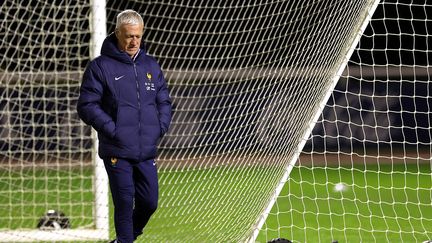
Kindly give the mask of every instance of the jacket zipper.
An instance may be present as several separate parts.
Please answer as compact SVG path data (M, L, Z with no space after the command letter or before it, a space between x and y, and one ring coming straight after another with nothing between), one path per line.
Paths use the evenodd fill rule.
M141 127L141 110L140 91L140 86L138 78L137 70L135 60L133 63L135 75L136 87L136 92L138 103L138 116L139 114L138 123L139 121L138 128L138 132L140 140L139 141L139 155L141 161L142 153L142 149L141 138L142 134Z

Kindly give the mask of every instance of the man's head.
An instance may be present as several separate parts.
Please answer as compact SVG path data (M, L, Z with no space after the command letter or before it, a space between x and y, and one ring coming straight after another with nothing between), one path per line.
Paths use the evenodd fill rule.
M132 57L136 54L140 47L142 37L144 28L144 23L142 17L138 13L133 10L125 10L120 13L117 16L115 33L118 40L118 46L121 51L125 51L128 55Z

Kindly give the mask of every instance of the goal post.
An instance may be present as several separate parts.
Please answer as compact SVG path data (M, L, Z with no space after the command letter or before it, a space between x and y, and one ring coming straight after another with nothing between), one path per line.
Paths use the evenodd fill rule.
M298 147L295 149L296 153L291 158L280 181L275 189L273 196L269 201L268 205L258 219L257 223L249 240L249 242L255 242L267 218L283 188L285 186L291 172L298 160L300 154L308 139L311 135L312 131L322 112L335 87L339 81L343 72L346 68L348 62L363 33L370 21L378 5L379 0L376 0L365 6L366 11L361 11L364 15L359 17L359 25L352 34L352 40L346 42L350 44L345 51L345 56L340 63L336 73L334 75L332 83L328 87L324 97L321 101L310 121L308 122L309 126L304 132L302 136L302 140L298 143Z
M96 229L102 230L103 234L97 235L102 239L109 239L109 199L108 201L109 194L108 179L102 159L98 155L98 144L96 131L92 128L93 148L93 161L95 161L95 178L94 182L95 200L95 223ZM90 47L91 53L91 59L99 56L103 41L107 35L106 26L106 0L92 0L91 23L91 39L92 39Z
M0 143L0 242L92 241L109 239L109 208L107 176L103 166L96 154L97 144L93 132L83 126L76 113L75 109L77 96L83 70L88 60L97 56L106 34L105 1L77 2L71 4L63 2L33 1L24 2L7 0L1 2L1 25L2 39L1 46L2 60L0 64L0 91L2 98L0 109L0 135L2 139ZM45 229L38 229L39 221L51 211L64 213L70 224L70 228L56 229L50 221L43 225Z

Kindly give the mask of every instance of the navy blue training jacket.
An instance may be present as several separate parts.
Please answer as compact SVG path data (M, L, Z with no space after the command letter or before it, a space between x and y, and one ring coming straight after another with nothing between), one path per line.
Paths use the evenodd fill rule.
M79 116L86 124L90 125L98 132L99 144L99 157L104 158L117 157L141 161L155 158L157 153L157 142L168 130L171 120L171 101L166 82L159 65L154 58L147 55L142 45L138 53L132 58L125 52L120 51L117 46L117 40L115 34L110 34L104 41L100 56L91 61L88 65L83 76L77 108Z

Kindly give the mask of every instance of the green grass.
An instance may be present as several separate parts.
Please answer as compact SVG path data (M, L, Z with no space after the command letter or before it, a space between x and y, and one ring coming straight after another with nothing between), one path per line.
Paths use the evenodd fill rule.
M428 164L420 166L413 164L408 166L400 165L369 166L364 167L332 169L320 167L316 168L296 167L291 173L289 182L284 187L277 202L268 218L264 227L257 240L263 242L274 238L281 237L300 242L330 242L334 240L341 242L420 242L432 238L432 213L431 194L432 182L430 168ZM333 191L334 185L342 181L348 185L347 190L342 192Z
M420 242L432 237L432 208L431 194L432 182L429 164L421 166L414 164L409 166L399 165L366 166L351 168L295 167L292 172L257 239L258 242L265 242L273 238L281 237L300 242L330 242L335 239L341 242ZM146 229L145 234L137 242L173 241L204 242L223 242L229 239L240 241L244 239L235 235L239 232L247 232L261 210L266 204L266 199L274 180L272 174L274 169L256 168L234 168L228 169L219 167L208 170L160 171L160 206ZM91 204L93 200L92 188L91 169L55 171L30 170L14 171L0 170L0 226L11 228L35 228L38 218L52 207L60 207L72 220L73 228L86 226L92 227L91 215L92 211ZM335 192L332 187L340 181L348 185L347 191ZM111 234L114 238L112 223L112 205L111 210ZM4 219L17 218L6 224ZM73 192L69 193L62 192L65 188ZM50 194L42 193L49 190ZM45 178L50 178L49 184Z
M71 223L73 228L87 226L92 227L93 223L92 214L93 197L92 174L93 168L85 168L80 170L67 168L58 170L50 169L30 169L10 170L0 169L0 228L5 227L9 229L27 228L31 229L36 228L39 219L50 209L60 210L72 219L76 219Z
M245 232L249 230L252 222L256 220L262 207L266 202L265 195L270 193L271 180L276 181L272 176L274 168L270 169L262 167L248 168L232 168L218 167L210 169L164 172L160 173L161 189L160 206L146 229L146 234L141 237L140 242L178 241L180 239L184 242L226 242L228 238L232 241L241 241L245 238L238 232Z

